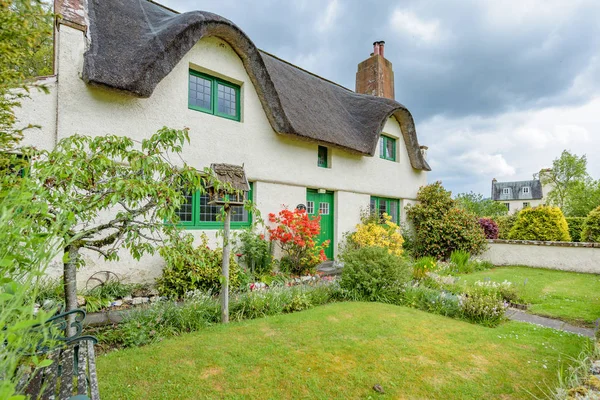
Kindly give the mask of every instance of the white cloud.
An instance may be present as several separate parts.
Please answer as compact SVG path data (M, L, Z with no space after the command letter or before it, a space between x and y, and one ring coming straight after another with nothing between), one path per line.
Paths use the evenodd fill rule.
M331 30L339 16L340 12L340 5L338 0L330 0L327 5L325 11L319 17L316 22L316 26L317 30L321 33Z
M396 9L392 14L390 21L390 26L392 30L402 35L407 35L426 43L430 43L438 41L441 39L440 32L439 21L435 20L425 20L420 18L411 11Z
M417 125L420 141L429 146L429 157L433 170L428 177L430 181L441 179L455 193L473 191L488 194L492 177L502 180L520 180L531 179L532 174L551 165L553 159L557 158L563 150L567 149L579 155L588 154L588 171L595 179L600 179L600 160L595 153L600 147L600 118L598 118L600 107L600 96L580 106L564 107L549 107L535 111L514 111L487 118L479 117L448 118L439 116Z

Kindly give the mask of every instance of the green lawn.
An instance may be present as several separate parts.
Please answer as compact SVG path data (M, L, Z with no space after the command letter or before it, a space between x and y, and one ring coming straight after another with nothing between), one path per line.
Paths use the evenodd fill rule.
M331 304L302 312L216 326L144 347L116 351L97 357L98 374L102 399L184 399L229 398L284 399L296 398L325 399L368 398L427 398L456 399L502 398L506 399L531 398L530 392L538 396L556 383L559 359L578 355L588 339L518 322L508 322L497 328L487 328L403 307L374 303L346 303ZM372 389L373 384L381 384L386 393L381 396Z
M461 276L466 282L472 282L490 277L493 281L501 282L505 280L509 281L516 285L518 292L525 302L531 304L529 311L534 314L561 319L580 326L593 327L596 319L600 318L600 275L569 272L526 267L513 266L509 267L502 267Z

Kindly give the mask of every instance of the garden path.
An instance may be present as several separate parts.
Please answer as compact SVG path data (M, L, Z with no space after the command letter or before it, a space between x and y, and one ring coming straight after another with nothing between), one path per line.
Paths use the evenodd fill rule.
M511 320L535 324L554 329L578 334L592 338L594 337L594 329L578 327L568 324L561 320L544 317L531 314L525 312L514 308L508 308L505 315Z

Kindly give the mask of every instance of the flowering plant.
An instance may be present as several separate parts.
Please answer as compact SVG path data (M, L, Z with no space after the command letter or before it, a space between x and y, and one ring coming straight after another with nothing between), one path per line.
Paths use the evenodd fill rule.
M382 247L388 249L389 254L401 255L403 251L402 246L404 240L402 236L398 225L391 221L391 216L385 213L382 216L383 222L382 224L377 221L370 220L364 221L356 226L356 232L352 234L351 240L359 247Z
M282 261L281 265L289 270L291 273L299 275L313 270L320 263L327 259L324 251L329 245L329 241L325 241L319 245L315 240L320 232L320 216L314 217L310 217L305 210L295 209L292 211L285 208L277 214L269 213L269 222L274 225L267 228L269 235L269 240L278 244L286 255Z

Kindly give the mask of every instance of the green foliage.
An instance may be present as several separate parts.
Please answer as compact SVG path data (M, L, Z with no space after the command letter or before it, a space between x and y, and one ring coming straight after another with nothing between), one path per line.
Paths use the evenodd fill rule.
M569 234L573 242L580 242L581 233L585 219L584 217L565 217L568 225Z
M420 284L418 285L404 285L397 293L397 297L391 301L395 304L416 308L420 310L453 318L462 318L462 312L460 304L460 298L451 292L429 287L425 285Z
M38 295L39 282L43 278L45 269L58 252L55 237L62 233L61 229L68 229L69 224L60 215L53 218L48 214L46 204L39 202L37 196L38 190L27 177L19 178L13 175L0 175L0 347L0 398L15 399L17 383L23 379L25 374L48 363L39 357L29 358L24 356L24 349L34 349L41 345L51 345L47 332L29 329L34 325L42 323L54 313L55 309L34 311L34 303ZM37 222L46 221L42 225Z
M498 226L498 239L508 240L510 231L517 219L518 214L511 214L513 215L501 216L493 218Z
M101 342L112 346L135 347L159 341L165 338L187 332L196 331L219 321L220 311L218 300L208 295L197 294L192 299L180 304L170 301L160 302L143 309L135 309L126 315L125 320L120 324L100 333L98 336Z
M562 212L558 207L546 206L539 206L537 207L524 209L519 212L517 219L509 234L509 239L516 240L560 241L570 241L568 226L565 218Z
M421 257L414 262L413 267L413 278L417 280L423 279L427 276L428 272L432 272L436 270L437 264L437 260L433 257Z
M237 241L235 249L236 253L242 254L240 258L245 264L252 276L258 276L269 273L272 271L274 264L274 259L272 253L272 243L264 239L264 235L255 233L252 228L242 230L236 234Z
M403 257L388 253L386 248L376 247L365 247L345 253L342 258L344 266L340 283L340 287L354 297L373 301L381 298L385 291L390 289L410 280L412 277L412 269L409 263Z
M562 209L567 205L572 197L571 191L576 190L576 186L579 182L583 182L588 178L587 169L587 159L585 155L581 157L564 150L559 158L555 159L550 170L545 170L540 172L540 180L545 185L549 184L553 187L547 195L547 201L551 204L555 205Z
M488 198L484 199L482 195L478 193L470 192L468 193L462 193L457 195L456 198L457 205L468 212L477 216L480 218L502 216L507 215L508 211L504 204L492 200Z
M600 206L595 209L591 211L585 219L582 227L581 236L581 241L586 242L600 242Z
M1 0L0 5L0 146L1 151L12 150L17 146L22 137L23 130L31 126L14 127L16 120L14 109L19 106L22 99L27 97L27 92L35 87L41 90L48 90L44 86L27 82L29 78L42 75L50 75L52 71L52 15L48 3L36 0ZM18 91L12 90L16 88L23 89Z
M456 250L451 253L450 257L450 261L459 273L461 273L466 270L469 264L470 256L471 256L469 252L460 250Z
M600 180L595 181L589 177L581 181L574 182L571 186L568 192L568 199L563 210L565 215L573 217L586 217L592 210L600 205Z
M218 298L200 291L196 291L186 297L182 303L178 304L172 301L165 301L156 303L146 308L134 310L126 316L123 323L102 331L97 334L102 344L119 347L135 347L159 341L171 336L187 332L197 331L220 321L220 307ZM232 320L239 320L259 318L271 315L294 312L303 310L334 301L338 296L338 289L336 285L328 284L321 284L314 286L277 287L262 291L238 293L230 298L230 316Z
M432 256L438 259L447 259L453 250L463 250L475 254L479 254L485 249L486 243L484 233L479 225L477 217L461 208L457 207L456 202L451 197L451 192L446 191L442 186L440 181L421 188L416 196L419 203L407 206L407 215L415 230L413 254L418 257L425 256Z
M157 288L162 295L174 298L182 298L186 293L197 289L216 292L220 291L221 283L222 260L223 258L222 249L211 250L208 245L208 237L202 233L199 246L193 247L194 237L188 234L160 248L160 254L165 259L166 265L163 270L161 277L157 279ZM235 260L235 256L231 253L229 272L230 288L238 288L240 283L240 269Z
M231 186L218 183L210 169L200 171L186 164L182 166L172 163L173 155L180 155L185 143L189 141L188 129L178 130L163 127L156 134L136 145L130 137L110 136L91 137L76 135L62 139L53 151L43 151L29 175L41 187L40 199L46 202L54 214L71 214L77 223L75 227L65 232L60 245L68 254L64 261L65 274L76 276L76 267L83 263L80 253L81 249L94 251L107 260L118 260L119 249L126 248L135 260L147 253L152 254L166 238L177 236L177 211L185 201L184 193L189 193L205 186L209 183L220 189L231 190ZM65 290L66 309L76 308L76 279L70 279Z
M461 307L464 317L468 320L486 326L496 326L501 323L504 319L505 308L501 299L494 295L475 290L465 295L461 296Z

